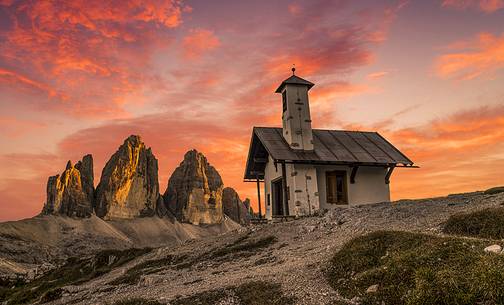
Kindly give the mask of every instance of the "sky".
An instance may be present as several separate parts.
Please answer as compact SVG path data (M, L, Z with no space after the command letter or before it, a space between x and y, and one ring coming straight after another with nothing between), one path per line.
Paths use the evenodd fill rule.
M47 177L63 172L67 160L78 161L88 152L94 156L95 185L99 180L104 164L129 134L139 134L158 159L160 190L164 192L169 177L187 151L194 148L202 152L221 174L225 185L235 188L242 198L249 197L255 207L257 199L255 184L242 182L252 126L281 126L281 97L273 91L288 76L294 63L298 75L316 84L309 92L313 128L377 131L388 139L418 165L420 169L397 169L392 176L391 191L392 199L429 197L484 189L504 183L504 0L377 0L361 1L339 0L286 1L123 0L119 1L87 0L60 1L0 0L0 198L0 221L23 219L38 214L44 204Z

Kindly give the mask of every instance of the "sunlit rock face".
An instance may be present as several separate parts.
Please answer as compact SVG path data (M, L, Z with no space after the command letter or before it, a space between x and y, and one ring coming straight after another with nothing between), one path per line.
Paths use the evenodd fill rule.
M224 214L231 218L234 221L242 225L246 225L250 223L250 219L247 207L241 200L237 192L233 188L227 187L223 191L222 202L223 200L223 208Z
M213 224L222 222L223 218L222 200L223 184L221 177L214 167L209 164L205 156L195 150L191 150L185 154L183 162L175 170L169 180L167 189L164 194L165 203L167 207L180 221L187 222L194 224Z
M51 214L72 216L81 217L89 217L93 212L93 197L94 193L93 174L93 160L91 155L87 155L74 166L68 161L65 171L60 175L53 176L49 177L47 185L47 199L42 212L44 214Z
M95 209L97 216L107 219L129 219L137 217L151 216L155 215L156 207L159 197L158 168L158 163L150 148L146 148L145 144L141 140L139 136L132 135L126 139L116 152L107 163L102 172L101 178L96 190Z

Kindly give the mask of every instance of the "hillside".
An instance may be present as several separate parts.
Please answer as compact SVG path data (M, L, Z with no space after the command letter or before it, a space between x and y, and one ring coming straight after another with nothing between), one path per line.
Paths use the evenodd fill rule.
M79 284L64 286L54 298L53 304L102 304L125 300L131 301L115 304L143 304L148 300L165 304L335 304L359 304L359 298L342 298L327 280L327 271L335 254L351 239L370 232L388 230L414 232L443 237L442 228L447 219L452 215L501 206L504 202L504 193L489 194L471 193L431 199L402 201L338 209L319 217L306 218L289 222L248 227L198 240L190 240L179 246L161 247L122 265L105 274ZM474 251L484 254L483 247L502 242L483 239L478 239Z
M104 220L95 216L87 218L73 218L61 216L43 215L24 220L0 223L0 274L23 273L30 271L37 272L37 266L43 270L50 267L47 263L54 264L64 261L69 257L87 255L106 249L119 249L168 246L172 247L180 244L187 240L217 235L240 227L228 218L221 224L206 226L197 226L185 223L181 223L174 219L154 217L117 220ZM45 266L39 267L45 262Z

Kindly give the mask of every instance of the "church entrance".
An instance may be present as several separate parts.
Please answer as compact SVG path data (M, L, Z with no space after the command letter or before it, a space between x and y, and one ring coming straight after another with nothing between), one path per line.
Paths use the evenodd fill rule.
M272 216L284 216L283 201L282 179L282 177L272 181Z

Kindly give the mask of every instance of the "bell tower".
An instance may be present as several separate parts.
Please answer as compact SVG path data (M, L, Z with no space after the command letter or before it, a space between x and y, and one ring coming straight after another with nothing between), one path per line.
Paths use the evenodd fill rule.
M292 76L291 76L282 82L275 92L282 94L282 106L283 136L292 149L301 150L313 150L313 141L309 103L308 92L314 84L295 75L295 68L292 68Z

